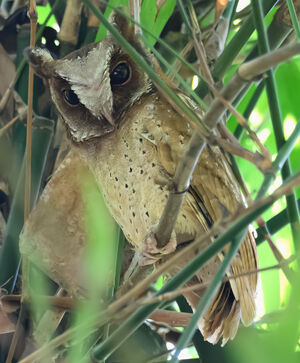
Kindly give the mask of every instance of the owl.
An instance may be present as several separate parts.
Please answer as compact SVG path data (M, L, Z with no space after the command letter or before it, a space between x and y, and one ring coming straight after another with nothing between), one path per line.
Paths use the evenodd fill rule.
M73 152L81 163L87 166L101 190L104 199L111 214L123 231L134 250L139 251L143 248L147 234L158 222L166 203L177 164L188 146L194 127L177 112L160 93L146 73L136 65L110 34L103 41L85 46L62 59L54 60L47 50L39 48L29 49L26 55L36 73L48 81L52 99L64 123L72 145ZM224 209L232 214L243 204L243 199L227 158L219 147L207 145L204 150L197 165L174 229L177 248L182 248L200 235L206 232L222 217ZM257 286L257 275L251 274L240 278L223 283L210 306L199 322L199 327L205 339L215 344L223 336L223 344L235 336L240 320L247 326L251 323L255 315L255 297ZM257 269L257 260L255 242L249 231L233 261L228 274L238 274ZM164 77L155 58L145 50L139 39L135 36L133 28L123 16L114 13L109 20L118 30L155 70L163 79ZM210 281L220 266L221 256L215 256L194 275L187 285ZM184 295L192 307L196 307L204 291L196 289ZM193 256L189 256L186 260L171 268L166 274L171 276L181 269ZM180 90L173 88L180 96Z

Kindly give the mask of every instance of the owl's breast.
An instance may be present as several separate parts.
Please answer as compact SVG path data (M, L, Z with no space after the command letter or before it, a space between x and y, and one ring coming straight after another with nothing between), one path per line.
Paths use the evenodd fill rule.
M133 106L123 119L120 126L114 133L99 141L95 149L93 157L89 159L89 164L96 177L97 181L101 188L105 201L113 216L122 229L128 240L135 246L141 245L151 226L158 223L167 200L172 178L170 172L175 168L170 142L173 125L179 122L178 117L174 110L156 95L149 95ZM180 215L179 222L182 218L188 234L195 234L197 223L190 218L190 224L186 222L187 216ZM189 136L179 135L177 147L183 152ZM164 158L170 158L170 170L162 166L165 162ZM183 137L187 138L183 144ZM162 148L164 143L166 151Z

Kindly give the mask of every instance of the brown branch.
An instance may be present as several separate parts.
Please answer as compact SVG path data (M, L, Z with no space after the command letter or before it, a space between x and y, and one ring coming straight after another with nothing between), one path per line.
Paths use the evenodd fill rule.
M140 15L141 1L139 0L129 0L128 4L129 8L130 15L134 20L137 24L134 24L134 32L137 36L138 35L142 33L141 28L139 25L140 23Z
M26 222L29 215L30 209L30 204L31 182L31 147L32 139L31 141L32 133L32 127L33 105L33 84L34 72L32 66L29 65L28 88L28 98L27 121L26 149L26 177L24 214L24 218ZM30 4L29 8L28 15L30 19L30 46L32 49L35 45L36 37L37 15L35 4L35 0L30 0Z
M240 66L238 72L239 76L246 81L250 81L259 75L262 74L269 69L276 66L281 63L287 61L294 56L300 53L300 42L295 42L295 43L288 45L272 51L257 58L253 60L247 62Z
M169 241L173 230L181 207L184 200L185 194L189 187L193 172L198 162L198 160L206 144L202 137L196 132L194 132L189 143L188 147L178 165L173 180L173 189L170 193L165 207L157 228L155 235L157 240L157 244L159 248L164 247Z
M26 221L29 215L30 211L31 178L31 155L32 133L32 126L33 104L33 79L34 75L33 68L29 65L28 86L28 98L27 121L26 146L26 167L25 186L24 209L24 221ZM26 313L26 309L23 305L21 308L18 319L15 333L14 334L10 346L6 361L6 363L11 363L13 358L17 343L18 342L21 330L21 326L24 316ZM35 2L34 0L30 0L28 15L30 19L30 46L32 49L35 45L36 39L37 15ZM22 286L26 288L26 283L28 263L27 259L23 259L22 266L23 264ZM23 289L23 291L27 289Z
M231 103L227 101L217 89L213 88L211 88L212 92L213 92L215 97L219 99L223 104L231 113L231 114L235 116L239 124L247 131L248 135L252 141L256 144L260 151L262 156L265 160L264 164L269 166L270 167L272 162L270 154L267 148L265 148L254 131L252 130L248 124L248 122L244 117L244 116L239 113ZM234 136L228 131L228 134L231 134L234 139Z
M192 316L192 314L190 313L186 313L174 311L158 309L158 310L153 313L153 314L149 316L149 319L151 319L155 321L161 323L165 323L169 325L167 326L174 327L184 327L188 325Z
M201 32L195 11L192 5L188 7L189 9L192 26L191 32L194 46L194 49L198 59L200 66L201 73L202 73L206 81L209 85L210 87L214 88L214 81L207 63L207 58L205 49L203 44L201 40Z
M226 151L232 154L243 158L247 160L253 164L258 168L258 170L264 173L270 170L272 166L271 160L268 158L263 157L263 155L256 151L257 152L252 152L249 150L243 147L239 144L237 145L221 137L220 137L213 135L212 139L214 144L215 143L219 145Z
M46 305L44 304L50 305L50 307L55 309L71 311L74 305L74 299L70 297L52 296L37 295L33 297L37 301L41 302L41 304ZM9 306L13 304L20 305L21 303L22 296L20 295L8 294L10 295L3 295L0 300L4 307ZM31 298L27 301L28 305L32 303L32 298Z

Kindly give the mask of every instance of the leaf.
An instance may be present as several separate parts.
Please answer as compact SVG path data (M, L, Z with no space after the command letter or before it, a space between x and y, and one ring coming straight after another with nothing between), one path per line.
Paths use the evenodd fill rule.
M143 26L154 35L158 37L167 22L172 14L176 4L176 0L159 0L156 2L156 6L159 2L161 6L160 8L153 6L153 0L144 0L142 4L141 9L140 19L142 26ZM151 45L155 45L155 40L150 36L146 32L145 37L147 38Z
M167 0L157 0L156 3L157 12L155 18L155 23L156 21L161 9L165 4Z
M121 345L111 357L109 361L112 362L131 362L133 363L148 362L152 361L152 357L160 356L164 351L165 353L167 349L165 343L162 337L150 327L143 323L139 328L126 342ZM165 361L166 357L162 360Z

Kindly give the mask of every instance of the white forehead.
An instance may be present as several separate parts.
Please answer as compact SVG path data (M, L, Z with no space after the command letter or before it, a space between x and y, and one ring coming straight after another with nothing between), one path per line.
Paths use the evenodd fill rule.
M55 67L56 74L66 80L69 84L71 88L77 95L83 105L91 111L94 116L98 117L103 114L107 119L111 119L113 100L110 83L109 66L110 61L113 50L113 44L109 45L108 42L101 42L96 45L96 47L89 51L86 55L82 56L78 55L76 59L65 59L58 61Z
M65 59L57 62L55 69L56 73L64 79L73 84L78 84L85 85L90 87L95 86L95 82L98 84L103 79L103 75L108 67L108 65L113 49L113 45L109 46L106 41L99 43L91 50L85 55L81 56L79 55L74 59Z

